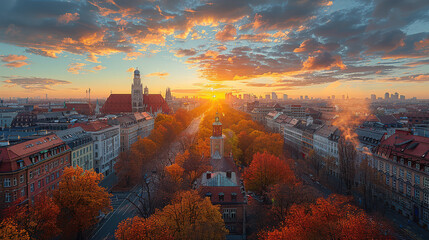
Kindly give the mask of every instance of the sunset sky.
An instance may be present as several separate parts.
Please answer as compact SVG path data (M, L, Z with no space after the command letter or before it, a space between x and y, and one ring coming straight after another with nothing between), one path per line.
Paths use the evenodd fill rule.
M1 0L0 5L0 97L24 97L45 96L63 98L85 97L85 89L91 88L92 98L107 98L110 93L130 93L132 78L132 68L138 67L143 77L143 84L149 87L150 93L165 93L165 87L171 87L174 96L196 95L206 97L213 94L222 95L226 92L243 93L253 93L259 96L273 91L293 97L304 95L319 97L347 94L351 97L368 97L373 93L380 97L386 92L398 92L408 97L429 98L429 0L339 0L335 1L317 0L214 0L210 1L184 0L43 0Z

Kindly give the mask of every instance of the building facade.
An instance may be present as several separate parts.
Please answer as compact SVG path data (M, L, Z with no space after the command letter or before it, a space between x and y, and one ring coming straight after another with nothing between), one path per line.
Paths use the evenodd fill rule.
M139 70L135 69L134 74L133 82L131 90L132 106L132 112L143 112L143 88L140 77L140 73Z
M94 163L93 142L91 135L83 130L81 127L71 128L66 130L58 131L56 134L72 149L71 156L71 166L75 167L79 166L85 170L89 170L94 168Z
M55 134L45 136L13 145L0 148L0 208L6 207L19 198L26 200L33 201L40 194L54 189L58 187L59 181L65 167L70 166L71 155L71 149Z
M377 170L381 178L382 189L378 196L385 201L385 203L389 205L403 215L425 227L429 227L429 138L412 135L410 132L398 130L395 134L385 139L375 148L370 165Z
M90 134L94 142L93 148L94 158L94 168L97 173L103 173L104 177L112 173L114 164L115 164L120 152L120 125L110 125L104 122L98 121L91 121L93 122L81 123L76 123L71 127L80 127L84 130Z

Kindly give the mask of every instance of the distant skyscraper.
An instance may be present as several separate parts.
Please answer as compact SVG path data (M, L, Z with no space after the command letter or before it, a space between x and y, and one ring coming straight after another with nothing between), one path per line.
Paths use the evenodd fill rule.
M265 97L265 99L269 100L270 99L270 95L268 94L266 94Z
M375 101L376 99L376 95L375 94L371 94L371 101Z
M303 100L303 96L300 96L300 100Z
M404 95L400 95L400 100L405 100L405 96Z
M400 99L399 98L399 95L396 91L393 98L396 100Z
M335 100L335 95L333 95L331 96L332 100Z
M305 100L308 100L309 98L306 94L305 96Z
M283 94L283 100L287 100L288 99L288 95L287 94Z
M385 94L385 100L388 100L389 98L389 93L387 91Z
M274 92L272 92L272 98L273 100L277 100L278 98L276 93Z

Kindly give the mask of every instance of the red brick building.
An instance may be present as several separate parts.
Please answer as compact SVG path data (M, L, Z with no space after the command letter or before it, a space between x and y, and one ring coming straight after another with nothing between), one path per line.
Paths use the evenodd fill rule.
M116 114L129 113L133 112L132 109L132 98L131 94L111 94L106 101L102 107L100 111L104 114ZM161 94L143 94L143 100L144 112L149 112L155 115L158 113L170 113L171 111L167 103L164 99Z
M17 199L22 197L26 200L34 200L40 193L55 189L58 185L60 177L65 167L70 165L71 155L70 157L71 150L57 135L52 134L46 136L16 144L11 146L7 146L0 148L0 208L6 207Z

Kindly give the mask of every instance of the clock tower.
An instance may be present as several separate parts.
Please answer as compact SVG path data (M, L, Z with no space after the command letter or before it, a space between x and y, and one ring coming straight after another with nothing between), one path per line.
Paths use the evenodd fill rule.
M143 99L142 85L140 77L140 72L137 68L134 72L134 77L131 91L132 105L132 112L144 112Z
M215 122L213 122L213 128L212 135L210 138L211 154L211 158L214 159L222 159L224 156L224 137L222 134L222 124L219 120L218 112L217 114L216 112Z

